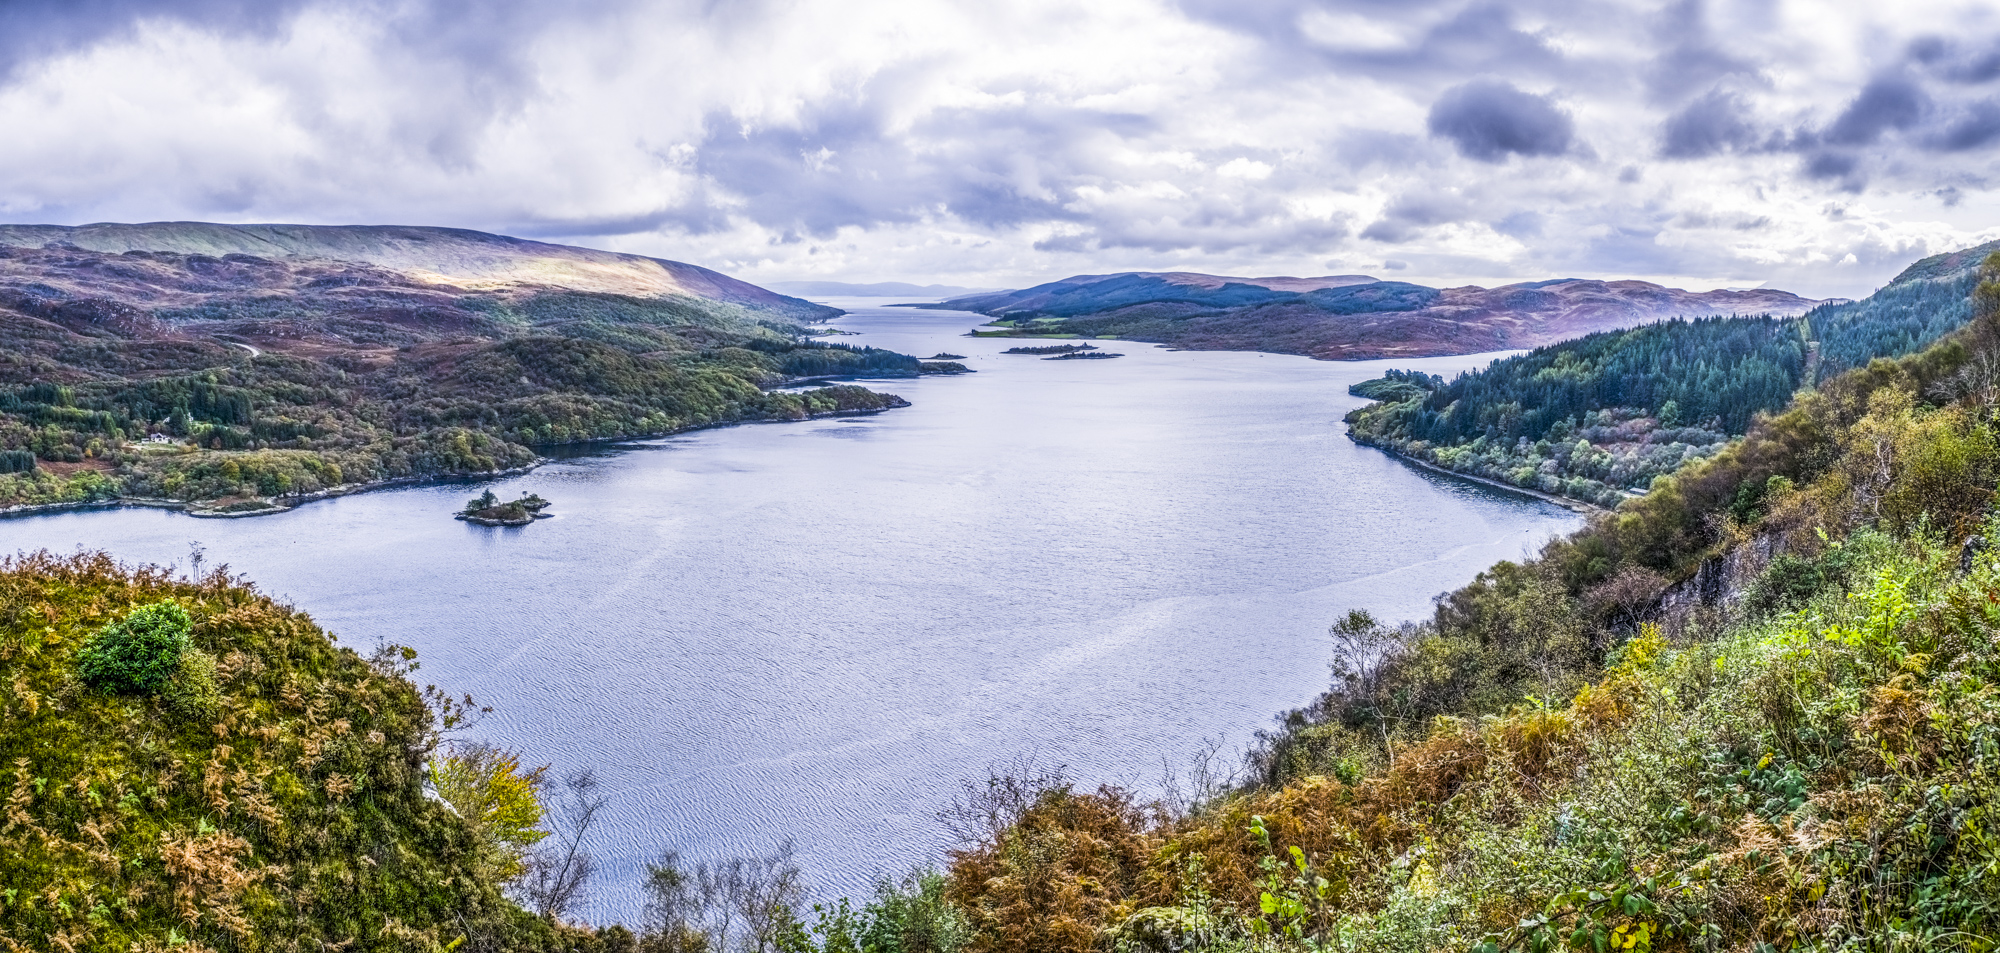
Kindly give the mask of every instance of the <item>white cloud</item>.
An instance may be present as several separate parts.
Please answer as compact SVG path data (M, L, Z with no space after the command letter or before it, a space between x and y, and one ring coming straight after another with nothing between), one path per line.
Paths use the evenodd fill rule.
M1896 6L1763 3L1422 2L1328 8L1303 0L1206 5L1202 0L948 2L589 0L563 8L501 0L472 17L440 0L329 0L274 5L250 23L137 1L118 24L15 16L0 96L0 214L17 221L195 220L435 223L529 234L700 262L755 280L820 276L994 285L1121 268L1186 268L1235 273L1317 273L1328 262L1401 263L1397 277L1450 284L1574 275L1656 277L1710 286L1770 283L1808 294L1863 294L1916 256L1999 235L2000 131L1983 140L2000 84L1981 64L2000 52L2000 17L1983 4L1935 0ZM1439 139L1426 126L1440 97L1473 84L1524 91L1574 123L1566 143L1513 148L1512 132L1456 108Z

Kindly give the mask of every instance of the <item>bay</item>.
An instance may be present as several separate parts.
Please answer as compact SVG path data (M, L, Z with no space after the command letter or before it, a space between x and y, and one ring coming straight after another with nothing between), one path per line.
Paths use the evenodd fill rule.
M998 352L1028 342L964 337L983 317L850 300L839 341L917 354L959 353L977 374L870 383L913 403L882 415L727 428L567 455L529 474L492 481L399 488L309 504L283 516L214 521L137 508L0 519L0 551L103 549L126 561L189 565L192 547L301 608L355 649L396 641L421 652L419 678L497 707L473 732L562 771L594 767L612 801L590 845L602 865L585 913L595 921L637 918L644 861L671 847L692 861L765 852L792 838L816 896L864 896L873 878L939 859L947 838L934 816L964 781L1022 759L1146 791L1212 740L1236 751L1277 712L1309 701L1327 682L1327 623L1351 607L1396 620L1427 615L1432 597L1579 524L1577 515L1540 501L1415 469L1345 438L1341 415L1361 403L1345 387L1397 366L1450 375L1495 356L1338 363L1250 353L1177 351L1126 342L1097 342L1118 360L1050 361ZM449 515L486 487L506 499L530 490L555 501L554 518L521 528L476 527Z

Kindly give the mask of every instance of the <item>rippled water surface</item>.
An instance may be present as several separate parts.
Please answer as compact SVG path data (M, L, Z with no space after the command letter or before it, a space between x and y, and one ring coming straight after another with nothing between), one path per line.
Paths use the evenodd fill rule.
M873 383L914 403L878 416L718 429L571 458L494 483L408 488L319 502L278 517L221 521L137 508L0 520L0 550L104 548L125 559L186 565L191 542L312 615L352 647L397 640L422 651L422 677L499 707L478 731L558 769L594 764L614 800L594 847L603 865L591 912L597 918L636 916L641 861L668 846L696 859L767 850L791 836L817 892L861 895L873 877L934 857L945 840L932 816L964 779L1025 754L1090 780L1146 786L1215 737L1239 745L1275 712L1308 701L1326 682L1326 623L1350 606L1401 619L1425 614L1432 596L1578 522L1561 508L1417 471L1345 439L1346 386L1395 365L1442 373L1485 363L1482 357L1355 363L1106 343L1122 360L1053 362L998 353L1017 342L962 337L977 315L879 307L863 299L837 324L862 335L838 339L916 354L961 353L977 375ZM529 490L555 500L557 518L519 529L474 527L448 515L485 485L507 498Z

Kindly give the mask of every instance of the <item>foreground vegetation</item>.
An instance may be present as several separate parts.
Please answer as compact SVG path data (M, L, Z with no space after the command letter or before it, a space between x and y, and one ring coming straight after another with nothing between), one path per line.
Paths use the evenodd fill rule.
M2000 642L2000 551L1992 497L2000 466L1994 416L2000 391L2000 283L1986 282L1971 296L1978 319L1920 354L1847 372L1750 427L1748 436L1521 564L1503 562L1440 601L1432 620L1390 628L1358 612L1335 624L1336 678L1331 690L1263 735L1243 778L1176 815L1115 789L1081 790L1057 778L1005 800L1004 823L953 857L953 895L975 923L974 949L1257 950L1760 949L1993 950L2000 932Z
M1542 348L1451 380L1409 378L1410 387L1374 392L1359 384L1353 392L1379 402L1352 412L1347 418L1353 438L1445 468L1605 506L1614 506L1631 491L1644 491L1655 479L1712 456L1746 431L1756 415L1782 409L1796 390L1881 357L1900 357L1922 349L1970 320L1969 294L1980 277L1973 256L1958 253L1959 267L1945 267L1945 255L1919 263L1866 300L1822 305L1799 319L1733 318L1674 320L1623 331L1603 332Z

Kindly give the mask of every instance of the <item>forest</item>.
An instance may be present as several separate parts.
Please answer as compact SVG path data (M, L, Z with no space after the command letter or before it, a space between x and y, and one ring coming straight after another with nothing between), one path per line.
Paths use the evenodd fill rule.
M1798 319L1723 317L1676 319L1622 331L1601 332L1504 360L1446 382L1410 381L1414 388L1356 385L1350 392L1378 401L1347 416L1353 439L1453 470L1608 507L1656 479L1714 454L1747 430L1756 416L1782 408L1801 387L1876 359L1913 353L1967 322L1973 268L1935 275L1918 265L1864 301L1824 304Z
M0 253L18 273L0 284L0 506L147 497L224 508L391 480L503 471L532 463L536 448L582 441L647 437L742 421L794 419L903 406L901 399L851 384L778 392L785 383L964 372L962 365L818 341L800 318L824 318L831 309L775 310L686 296L641 297L540 288L490 292L411 282L391 272L334 262L279 262L253 258L4 248Z

